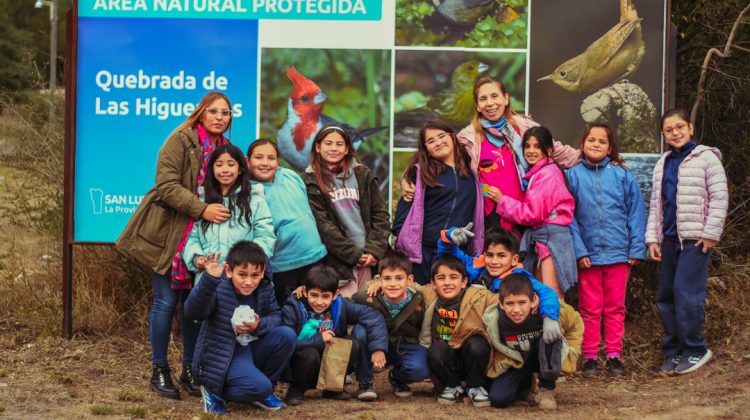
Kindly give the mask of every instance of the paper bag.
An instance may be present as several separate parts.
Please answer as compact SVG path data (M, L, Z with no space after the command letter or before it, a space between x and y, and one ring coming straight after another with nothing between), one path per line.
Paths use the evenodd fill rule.
M344 383L353 341L337 337L333 344L326 344L323 354L316 389L340 392L344 391Z

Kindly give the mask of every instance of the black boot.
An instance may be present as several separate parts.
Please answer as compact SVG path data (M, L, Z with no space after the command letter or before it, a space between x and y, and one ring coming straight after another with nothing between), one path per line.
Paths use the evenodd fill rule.
M174 399L180 399L180 395L179 391L175 386L172 380L170 366L157 366L153 366L153 371L150 383L150 389L163 397Z
M193 375L192 368L190 364L183 364L183 367L179 382L183 389L191 396L201 396L201 392L200 387L197 383Z

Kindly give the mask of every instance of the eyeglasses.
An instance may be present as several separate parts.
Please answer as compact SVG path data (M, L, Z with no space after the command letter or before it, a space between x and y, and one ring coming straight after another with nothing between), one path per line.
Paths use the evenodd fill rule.
M230 110L224 109L220 110L216 108L210 108L206 110L207 113L213 117L215 117L219 114L223 117L227 118L231 117L232 113Z
M676 124L675 126L666 128L661 131L666 135L672 134L671 133L675 130L680 131L687 127L687 124L679 123L681 124Z
M435 137L430 138L425 141L425 145L426 147L430 147L434 146L438 142L442 142L447 140L451 137L448 133L442 132L444 133L439 134Z

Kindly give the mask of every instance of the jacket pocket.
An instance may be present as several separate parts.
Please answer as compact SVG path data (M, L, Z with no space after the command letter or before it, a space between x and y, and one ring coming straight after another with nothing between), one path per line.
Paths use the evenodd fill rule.
M146 246L150 245L160 250L164 248L170 232L170 225L175 216L176 212L172 209L163 205L158 202L152 202L138 232L138 236L147 243Z

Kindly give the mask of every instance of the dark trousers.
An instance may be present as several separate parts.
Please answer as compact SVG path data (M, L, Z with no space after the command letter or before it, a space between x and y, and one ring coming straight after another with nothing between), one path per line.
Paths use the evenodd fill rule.
M467 388L483 386L487 380L485 373L487 368L491 351L490 345L484 337L475 335L466 340L460 349L454 349L445 341L435 341L429 346L427 357L430 370L443 387L458 387L463 379Z
M701 356L707 351L705 340L701 333L701 327L704 320L704 307L707 290L707 277L711 252L704 254L701 247L695 247L695 240L684 240L681 248L679 240L665 237L661 247L662 257L660 279L657 297L657 305L664 328L663 350L667 358L681 353L684 357Z
M502 408L506 407L521 397L523 393L531 387L533 378L531 374L540 372L539 349L539 338L532 349L530 355L521 368L510 368L505 372L493 380L490 386L489 393L490 402L493 407ZM555 382L546 380L540 376L539 379L539 387L550 390L555 390ZM552 346L547 346L548 351L552 351ZM547 359L552 358L548 355Z
M408 384L422 381L429 378L429 367L427 363L427 348L417 344L400 343L397 347L394 343L389 343L389 348L386 354L387 363L393 365L392 375L400 384ZM362 346L366 352L364 356L360 356L360 362L357 367L357 380L361 382L364 381L372 381L374 377L373 366L371 360L371 353L367 350L367 346ZM357 334L359 325L354 327L353 334Z
M282 272L273 272L273 282L277 301L280 307L283 307L286 300L297 287L303 285L308 272L317 262L295 269Z
M190 291L186 290L176 290L171 288L171 280L169 275L152 272L151 277L153 289L153 301L151 309L149 326L150 332L150 341L152 353L152 363L159 366L168 364L167 355L172 326L172 319L179 302L180 306L179 316L182 322L183 364L190 364L192 361L197 339L201 326L201 322L186 318L182 310L182 306Z
M291 368L291 386L297 389L305 390L317 387L319 373L322 361L322 352L311 346L297 348L292 355L290 364ZM355 337L351 336L343 337L352 340L352 346L347 369L347 373L353 371L359 357L360 351L360 346Z
M262 401L271 394L275 383L288 363L296 343L296 335L290 327L280 326L271 330L267 334L245 346L237 344L226 374L222 397L228 401L248 403L255 401Z
M412 265L412 273L414 276L414 281L419 284L426 285L430 283L431 279L431 266L434 260L438 255L436 249L425 248L423 245L422 250L422 263Z

